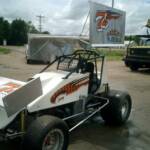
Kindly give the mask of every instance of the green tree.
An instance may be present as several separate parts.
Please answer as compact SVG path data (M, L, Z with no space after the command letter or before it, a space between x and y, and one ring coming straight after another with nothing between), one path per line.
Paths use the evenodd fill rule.
M21 19L17 19L13 21L11 25L11 37L10 35L11 44L16 45L21 45L27 43L27 36L28 30L27 25L25 21Z
M11 22L13 23L10 23L2 17L0 17L0 45L3 44L3 40L7 40L7 43L13 45L22 45L26 43L27 43L27 34L30 33L39 33L38 31L32 23L31 21L27 22L23 21L25 20L20 19L16 19Z
M10 25L8 21L6 19L5 21L3 17L0 17L0 44L3 44L3 40L5 40L9 41L10 31Z
M39 32L32 23L30 20L28 23L27 21L27 27L28 33L39 33Z
M140 43L140 37L136 35L133 35L129 36L125 36L125 40L134 41L138 46Z
M2 44L3 38L3 21L4 21L3 17L0 17L0 46Z
M140 45L140 37L138 36L134 36L133 39L137 45Z
M131 36L125 36L125 40L128 41L132 40L131 39Z
M9 43L10 35L10 25L8 21L6 20L4 20L3 25L3 39L7 40Z
M48 31L43 31L42 34L50 34L50 32Z

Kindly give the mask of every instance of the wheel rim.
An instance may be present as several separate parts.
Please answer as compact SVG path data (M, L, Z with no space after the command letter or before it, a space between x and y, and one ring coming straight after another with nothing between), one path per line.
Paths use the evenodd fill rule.
M128 112L129 106L127 100L126 103L125 101L121 108L121 113L123 121L125 118L126 120L127 114L128 116Z
M62 150L63 145L64 141L64 136L63 132L59 129L54 129L52 130L48 133L44 139L43 143L42 150Z

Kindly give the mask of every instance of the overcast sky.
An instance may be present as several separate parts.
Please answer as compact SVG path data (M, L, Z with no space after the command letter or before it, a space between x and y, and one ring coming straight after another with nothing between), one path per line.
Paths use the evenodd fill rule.
M82 28L89 10L89 0L0 0L0 15L4 17L10 21L17 18L21 18L27 21L32 21L35 26L38 27L38 19L36 16L41 14L42 15L46 17L43 20L43 30L47 30L54 34L80 35ZM150 18L150 0L115 0L115 8L121 9L125 11L126 11L126 34L140 34L145 32L145 28L142 27L146 24L148 18ZM111 6L111 0L95 0L98 2Z

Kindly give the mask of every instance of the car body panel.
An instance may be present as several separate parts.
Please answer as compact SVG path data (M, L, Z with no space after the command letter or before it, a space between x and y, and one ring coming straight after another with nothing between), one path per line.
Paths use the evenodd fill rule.
M5 109L3 101L3 97L4 97L10 93L14 92L16 90L20 87L24 85L26 83L24 82L12 79L1 77L0 78L0 119L1 117L0 125L0 129L2 129L8 125L17 115L19 112L9 117L8 118L7 113Z
M65 78L68 73L69 72L62 71L59 71L55 72L46 72L40 73L35 75L32 79L40 78L43 94L34 100L26 106L28 112L31 113L41 110L49 109L58 106L73 102L80 100L80 96L87 96L88 94L89 73L83 74L78 73L74 73L66 79ZM19 90L19 88L23 86L28 84L28 82L26 83L24 82L11 79L0 77L0 116L1 120L0 125L0 129L2 129L8 125L17 115L17 114L21 112L19 111L11 116L8 116L6 110L5 106L3 102L3 98L7 95L11 93L15 92L15 90Z

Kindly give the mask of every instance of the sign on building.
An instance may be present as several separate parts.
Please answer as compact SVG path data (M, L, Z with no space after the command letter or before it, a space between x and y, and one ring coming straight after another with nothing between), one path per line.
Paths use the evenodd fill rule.
M90 2L90 39L92 47L102 47L122 45L124 44L125 26L125 12L114 8L103 5L96 2Z

